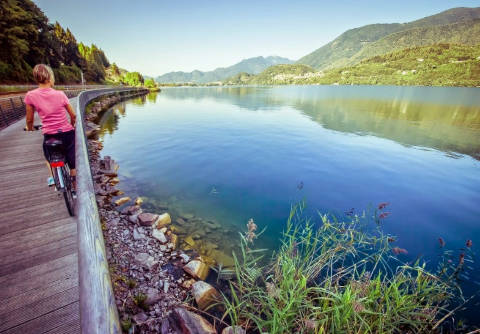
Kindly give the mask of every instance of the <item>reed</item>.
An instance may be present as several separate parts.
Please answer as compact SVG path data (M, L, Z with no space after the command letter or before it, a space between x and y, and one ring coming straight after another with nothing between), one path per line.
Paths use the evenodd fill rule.
M235 264L235 279L230 281L230 291L224 295L225 318L235 325L239 325L255 333L431 333L440 326L453 307L453 303L461 302L455 298L462 298L460 287L454 281L455 269L449 275L443 268L440 275L429 272L420 260L410 264L401 263L392 248L393 237L383 234L379 227L372 231L365 228L361 217L355 216L348 222L339 222L320 214L321 222L320 226L313 226L311 220L303 217L304 204L300 204L292 208L282 240L281 248L265 261L266 251L253 248L253 238L251 234L241 235L241 249L238 255L234 254Z

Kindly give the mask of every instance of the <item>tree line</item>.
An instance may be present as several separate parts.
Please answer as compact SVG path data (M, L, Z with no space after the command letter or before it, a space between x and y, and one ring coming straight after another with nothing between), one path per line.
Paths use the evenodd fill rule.
M55 73L56 81L60 83L81 83L81 71L86 81L98 83L104 81L106 76L106 69L110 64L104 52L94 44L90 46L78 43L75 37L69 29L64 29L58 22L51 24L48 19L38 6L30 0L1 0L0 5L0 83L22 83L33 82L32 69L37 63L44 63L50 65Z

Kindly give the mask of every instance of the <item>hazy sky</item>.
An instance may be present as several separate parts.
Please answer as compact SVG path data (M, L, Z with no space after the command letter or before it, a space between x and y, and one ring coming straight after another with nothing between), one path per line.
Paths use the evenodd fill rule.
M111 62L116 62L120 67L154 76L171 71L211 70L217 67L229 66L243 59L258 56L278 55L296 60L327 43L348 29L374 23L406 22L427 16L454 7L480 7L480 1L444 0L410 0L396 1L374 0L336 0L332 1L274 0L205 1L168 0L34 0L52 22L59 21L62 26L70 28L78 40L88 44L94 43L103 49Z

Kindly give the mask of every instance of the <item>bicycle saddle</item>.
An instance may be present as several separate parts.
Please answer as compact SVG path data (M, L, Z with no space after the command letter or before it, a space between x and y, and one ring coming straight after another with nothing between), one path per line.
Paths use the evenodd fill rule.
M64 143L60 140L53 138L51 138L45 141L45 145L50 146L48 147L53 147L62 146L63 144Z

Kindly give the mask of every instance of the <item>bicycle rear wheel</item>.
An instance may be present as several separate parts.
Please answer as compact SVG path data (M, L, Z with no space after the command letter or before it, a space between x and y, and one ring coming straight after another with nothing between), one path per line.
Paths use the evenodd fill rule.
M73 198L72 191L72 186L71 177L68 169L64 166L62 168L61 166L62 173L64 176L63 180L64 178L65 187L63 193L68 212L69 212L70 216L74 216L75 214L74 209L75 211L75 202Z

